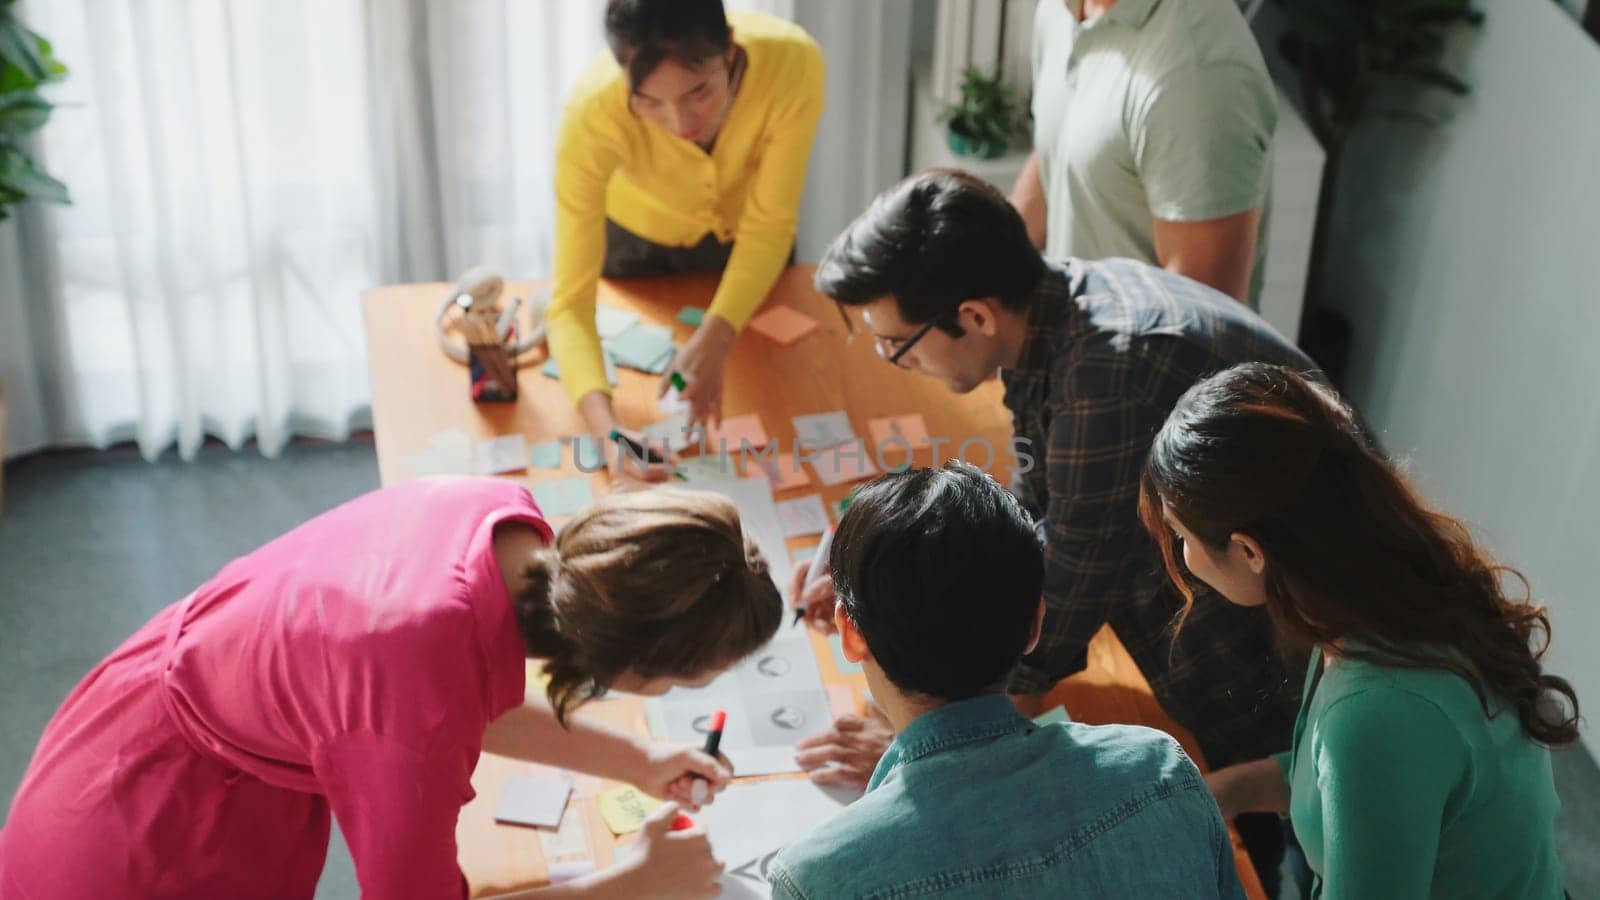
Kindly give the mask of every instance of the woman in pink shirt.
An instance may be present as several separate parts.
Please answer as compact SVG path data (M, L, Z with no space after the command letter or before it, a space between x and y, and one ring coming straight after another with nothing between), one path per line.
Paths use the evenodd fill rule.
M474 795L469 780L481 750L611 777L688 805L696 775L720 790L732 772L694 748L664 746L568 714L607 689L649 694L707 681L770 639L782 617L780 596L730 503L714 495L665 490L611 496L572 520L557 539L524 487L505 480L452 478L415 481L358 497L235 561L191 595L159 614L78 684L47 727L0 836L0 896L10 900L70 898L311 898L325 860L331 816L337 816L367 899L465 897L466 885L455 858L458 809ZM710 896L718 871L703 833L647 828L632 858L587 878L547 890L551 896ZM542 658L551 677L545 696L525 686L525 657Z

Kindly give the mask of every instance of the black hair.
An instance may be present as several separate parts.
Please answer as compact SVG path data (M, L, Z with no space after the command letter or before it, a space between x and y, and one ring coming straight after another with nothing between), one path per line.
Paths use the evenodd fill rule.
M1022 217L995 187L966 172L952 169L932 169L910 176L882 194L835 239L817 267L814 284L818 291L848 306L862 305L893 295L902 318L912 324L938 323L948 334L959 335L953 314L964 300L993 296L1009 311L1025 310L1046 269L1042 257L1030 240Z
M940 469L915 469L884 475L859 491L839 523L828 560L841 607L861 632L872 655L890 681L907 693L951 702L1002 689L1029 642L1043 584L1043 556L1031 519L1012 495L977 467L953 460Z
M614 56L626 72L631 92L665 60L671 59L692 68L727 53L730 47L729 27L721 0L609 0L604 18L607 41Z

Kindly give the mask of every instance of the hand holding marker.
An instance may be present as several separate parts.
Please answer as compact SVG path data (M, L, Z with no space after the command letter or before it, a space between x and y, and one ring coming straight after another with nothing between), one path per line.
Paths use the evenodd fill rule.
M713 759L718 757L721 737L724 729L727 715L725 710L718 709L713 712L711 727L707 735L703 751ZM691 801L697 806L703 805L709 797L709 792L705 778L697 774L692 776L695 780L691 789ZM671 831L681 831L696 827L694 822L689 816L680 813L674 820L671 826Z
M803 601L805 587L820 578L827 564L835 529L831 524L825 531L810 561L804 581L800 589L800 596L793 597L790 601L795 604L794 616L791 627L799 624L806 616L808 610ZM840 502L840 511L841 517L854 498L855 492L853 491Z

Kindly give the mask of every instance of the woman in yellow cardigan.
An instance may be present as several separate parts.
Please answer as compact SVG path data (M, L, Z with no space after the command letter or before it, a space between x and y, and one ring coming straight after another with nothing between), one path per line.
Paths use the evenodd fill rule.
M568 98L559 135L556 166L557 236L548 340L565 388L619 473L623 456L606 437L622 426L613 409L594 315L597 279L717 271L724 273L702 324L677 354L666 374L682 373L693 422L720 421L723 363L740 328L758 307L791 255L803 182L824 94L823 58L813 39L794 24L752 12L725 16L720 0L610 0L605 26L612 53L594 62ZM658 481L665 471L650 467L643 476Z

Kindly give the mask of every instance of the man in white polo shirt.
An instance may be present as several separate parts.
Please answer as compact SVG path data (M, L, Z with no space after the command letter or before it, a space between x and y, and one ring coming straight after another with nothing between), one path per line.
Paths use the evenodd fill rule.
M1033 112L1035 149L1012 192L1012 201L1023 213L1033 240L1051 258L1127 257L1146 261L1199 281L1255 306L1264 260L1265 211L1271 183L1276 95L1257 43L1233 0L1040 0L1035 14Z

